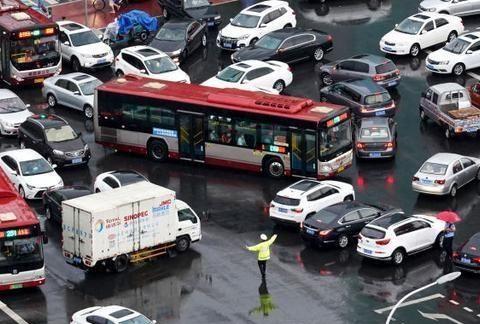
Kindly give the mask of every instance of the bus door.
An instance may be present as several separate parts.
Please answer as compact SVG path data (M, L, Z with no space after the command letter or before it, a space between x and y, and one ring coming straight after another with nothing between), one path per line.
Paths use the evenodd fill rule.
M204 161L205 157L205 146L204 115L190 112L179 112L178 120L179 122L179 148L180 158L185 159L199 161Z
M316 177L317 173L316 143L316 136L314 131L302 130L291 130L291 169L292 175L311 177Z

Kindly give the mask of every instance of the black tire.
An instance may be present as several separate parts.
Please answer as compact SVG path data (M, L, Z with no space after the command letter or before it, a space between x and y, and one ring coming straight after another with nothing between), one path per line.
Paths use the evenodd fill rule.
M420 118L422 121L426 121L428 120L428 116L426 115L424 110L422 109L420 109L419 112Z
M451 31L448 36L447 39L447 43L448 43L454 40L458 35L456 31Z
M144 31L142 31L139 36L139 39L143 42L145 42L148 38L149 35L148 32Z
M323 60L325 53L322 47L321 46L316 48L313 54L313 58L315 62L319 62Z
M440 233L437 237L435 241L435 247L439 248L440 249L444 248L443 247L444 237L444 233L442 233L444 232Z
M147 150L148 148L148 154L150 158L151 159L155 161L162 162L167 160L168 158L168 147L164 141L158 140L152 140L148 145Z
M124 72L121 70L117 70L115 73L116 77L119 78L123 77L124 76Z
M280 93L282 93L285 89L285 82L282 80L278 80L273 84L273 88L279 92Z
M188 237L184 236L184 237L177 238L176 245L176 250L181 253L187 251L190 245L190 240Z
M452 74L454 74L456 76L460 76L464 74L465 70L465 65L462 63L458 63L456 64L455 64L452 70Z
M417 57L420 52L421 49L419 44L417 43L416 43L412 45L409 52L410 56L415 57Z
M57 104L57 100L55 96L53 94L49 93L47 96L47 103L50 108L54 108Z
M92 119L93 117L93 107L92 107L89 105L85 105L84 110L84 116L88 119Z
M186 49L185 48L181 54L181 61L183 62L187 59L188 55L188 50Z
M201 43L202 47L206 47L207 45L207 38L206 34L203 34L202 37Z
M101 191L97 188L95 191L95 193L99 193Z
M289 23L287 24L282 28L290 28L293 26Z
M25 192L22 186L21 187L20 185L18 190L20 195L23 199L26 199L25 194Z
M279 178L283 177L285 169L283 164L281 160L280 159L276 157L272 157L265 161L264 168L265 172L269 177L274 178Z
M251 46L255 44L258 40L258 38L254 38L250 41L249 45Z
M120 273L126 270L127 270L129 263L128 257L125 255L120 255L115 258L115 260L112 260L111 263L111 270L115 272Z
M52 218L51 212L49 207L47 205L45 208L45 216L47 220L51 220Z
M456 184L453 184L451 188L449 193L450 197L454 198L457 194L457 191L458 189Z
M353 201L354 199L352 195L349 195L345 197L344 200L345 201Z
M349 239L347 235L343 234L341 234L337 239L337 245L338 247L343 249L347 247L349 243Z
M330 74L326 73L322 73L324 74L321 74L321 81L324 86L329 86L333 84L334 83L332 78Z
M398 265L402 264L405 258L405 253L403 249L399 248L392 253L392 262L394 265Z
M71 62L72 70L75 72L80 72L82 68L78 59L79 58L73 57L72 56Z

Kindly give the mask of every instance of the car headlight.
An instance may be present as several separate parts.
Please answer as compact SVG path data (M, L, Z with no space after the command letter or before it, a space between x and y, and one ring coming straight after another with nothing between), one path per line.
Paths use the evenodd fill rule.
M439 61L438 64L441 65L448 65L449 63L449 61L447 60L445 61Z
M183 49L178 49L178 50L171 52L171 56L179 56L181 54L182 50Z
M248 34L244 34L246 35L243 35L237 38L240 40L243 40L249 38L250 35Z
M333 171L332 167L330 165L326 164L322 165L320 167L320 172L324 173L331 172Z
M94 55L85 53L81 55L84 57L87 58L93 58L93 56Z
M52 150L53 155L58 156L63 156L64 154L65 153L59 150L54 149L53 152Z
M89 148L88 144L86 144L85 143L84 148L85 151L89 150Z
M436 10L436 8L431 8L427 9L429 12L435 12Z
M28 184L26 184L26 187L30 190L36 189L36 187Z
M14 127L14 123L8 121L4 121L3 124L8 127Z
M218 15L214 17L214 20L220 20L221 19L221 15Z

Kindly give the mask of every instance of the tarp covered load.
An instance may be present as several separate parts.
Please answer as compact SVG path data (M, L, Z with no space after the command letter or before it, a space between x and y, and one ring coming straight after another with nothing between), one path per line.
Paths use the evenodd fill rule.
M158 26L157 18L151 16L145 12L140 10L133 10L121 15L118 19L118 28L119 26L118 32L121 36L129 33L133 29L135 25L141 25L142 27L150 32L156 31Z

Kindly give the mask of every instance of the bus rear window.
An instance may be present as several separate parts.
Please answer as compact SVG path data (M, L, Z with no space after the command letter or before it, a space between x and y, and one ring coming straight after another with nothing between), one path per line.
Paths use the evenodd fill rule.
M383 239L385 236L385 232L380 230L368 227L364 227L361 232L361 235L368 238L375 239Z
M277 195L273 200L275 202L283 205L292 206L297 206L300 204L300 200L298 199L290 198Z

